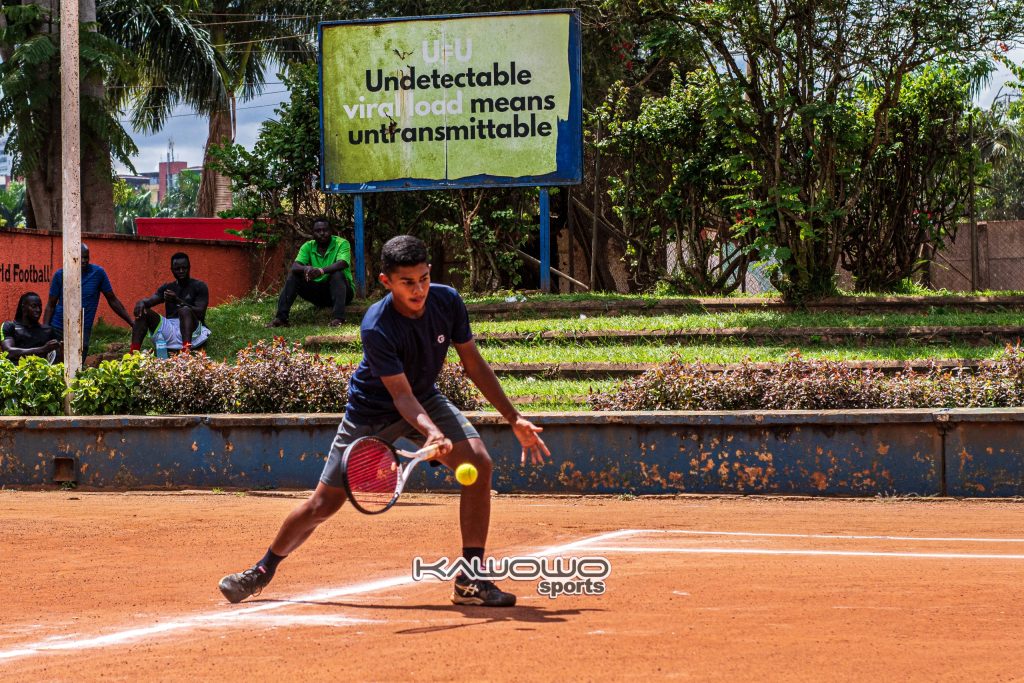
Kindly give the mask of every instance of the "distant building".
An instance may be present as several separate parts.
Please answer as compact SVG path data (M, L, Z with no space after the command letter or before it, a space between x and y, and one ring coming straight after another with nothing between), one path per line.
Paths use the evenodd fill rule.
M159 162L158 171L158 201L162 202L167 193L175 186L178 174L182 171L188 169L188 163L184 161Z
M133 175L122 174L117 177L123 180L133 189L141 191L148 191L156 188L156 178L147 174Z
M147 179L147 188L151 193L153 203L155 204L159 202L159 173L156 171L148 171L140 174L140 177L143 177Z
M12 160L10 156L5 154L0 154L0 185L4 190L12 181L11 175L12 169Z
M192 170L201 171L202 167L190 167L186 161L165 161L158 164L158 170L145 172L135 175L122 174L117 177L124 180L134 189L141 191L147 191L151 193L151 204L156 205L162 203L166 196L176 185L178 175L184 170Z
M118 178L125 181L132 189L141 192L148 192L150 196L150 205L156 205L158 201L157 196L158 187L157 182L157 175L154 171L153 173L145 173L137 175L119 174Z

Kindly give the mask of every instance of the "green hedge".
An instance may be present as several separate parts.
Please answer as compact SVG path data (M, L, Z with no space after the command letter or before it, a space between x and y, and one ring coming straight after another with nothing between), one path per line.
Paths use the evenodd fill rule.
M978 368L941 369L935 366L923 371L905 370L897 375L886 375L876 370L853 368L839 361L804 360L795 353L788 361L763 368L746 361L734 369L717 373L701 363L684 363L677 359L652 369L638 377L624 382L615 390L590 395L589 404L596 410L625 410L644 411L677 410L719 411L728 410L798 410L987 407L1024 407L1024 354L1019 347L1007 347L1003 356L991 365Z
M238 352L235 364L213 361L203 353L183 353L167 360L158 360L149 355L129 354L118 360L104 361L97 368L83 368L72 383L74 412L82 415L146 414L267 413L311 413L344 412L347 400L348 381L356 366L339 364L279 339L271 342L261 341ZM63 400L67 392L62 365L50 365L40 358L27 357L14 364L0 357L0 403L3 415L59 415L63 413ZM478 409L481 403L459 365L446 364L438 381L440 390L463 410Z
M7 359L6 354L0 353L0 415L58 415L63 413L63 402L66 392L66 387L63 376L63 365L50 365L45 359L34 356L24 357L15 365Z

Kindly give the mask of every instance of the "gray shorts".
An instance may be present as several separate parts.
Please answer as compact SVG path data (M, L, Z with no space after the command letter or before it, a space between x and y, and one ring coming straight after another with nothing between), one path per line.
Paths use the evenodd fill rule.
M332 487L342 487L341 463L344 452L348 445L358 438L365 436L375 436L392 443L404 438L412 442L418 448L426 439L404 419L393 422L365 425L358 425L344 418L339 426L331 447L328 458L319 481ZM479 434L464 415L443 395L437 394L420 403L433 422L453 444L470 439L479 438Z

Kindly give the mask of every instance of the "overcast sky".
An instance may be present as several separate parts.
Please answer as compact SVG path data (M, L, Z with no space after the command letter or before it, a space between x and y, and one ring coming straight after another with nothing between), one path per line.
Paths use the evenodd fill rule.
M193 166L201 165L208 129L208 119L196 115L188 107L179 107L160 132L150 135L139 133L126 126L140 153L132 160L138 172L156 171L158 162L167 160L169 140L174 140L174 160L184 161ZM260 125L265 120L276 118L274 108L289 97L286 88L274 78L265 88L262 96L248 102L238 104L237 142L251 149L257 137ZM117 173L129 173L128 169L116 163Z
M194 114L190 109L182 107L178 109L158 134L146 135L128 129L139 150L139 154L133 159L138 172L156 171L158 162L167 160L169 140L173 139L175 160L187 162L195 167L202 163L203 151L207 135L207 120ZM251 101L239 104L237 137L236 141L251 150L262 122L275 117L274 110L277 105L288 97L286 88L274 78L266 85L263 95ZM981 105L987 107L1010 75L1005 69L1000 68L993 76L989 84L980 92L978 100ZM1016 49L1007 54L1016 63L1024 62L1024 49ZM118 164L118 173L128 173L127 169Z

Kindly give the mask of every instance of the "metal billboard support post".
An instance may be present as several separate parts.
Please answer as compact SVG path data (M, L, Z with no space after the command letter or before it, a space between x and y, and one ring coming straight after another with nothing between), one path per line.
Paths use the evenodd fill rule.
M367 287L365 267L364 238L364 222L363 199L361 194L354 194L354 201L354 264L357 295L361 298L365 298L367 294Z
M63 279L64 347L65 380L69 386L81 365L82 351L83 312L81 302L81 251L80 114L79 45L79 2L62 2L60 40L61 71L62 181ZM65 412L71 415L71 394L65 398Z
M540 223L540 291L550 293L550 199L548 187L541 187L539 199Z

